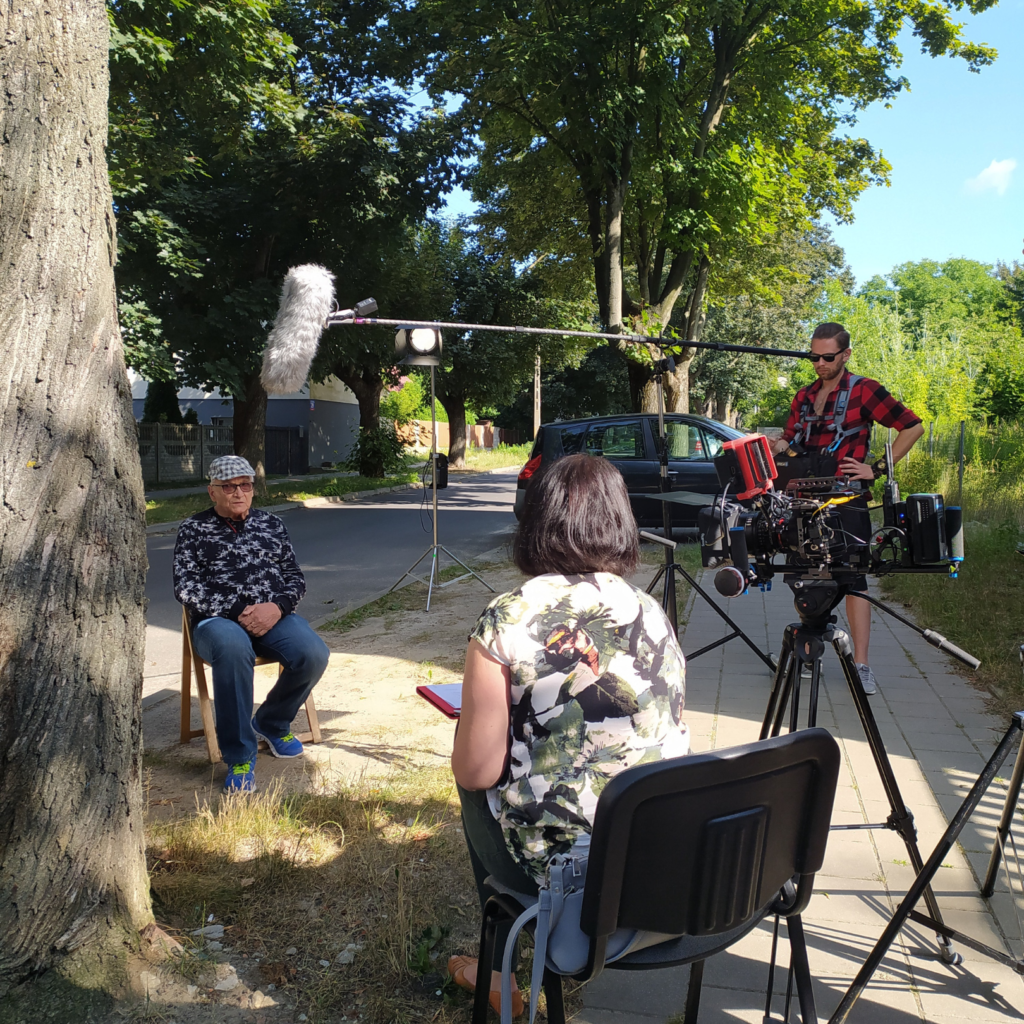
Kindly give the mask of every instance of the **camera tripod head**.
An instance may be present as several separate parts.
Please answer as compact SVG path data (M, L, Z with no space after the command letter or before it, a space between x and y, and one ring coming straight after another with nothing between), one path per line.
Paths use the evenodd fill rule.
M835 622L835 617L830 613L849 592L849 586L833 579L821 580L794 579L785 581L793 591L795 608L801 623L804 627L816 630L823 630Z

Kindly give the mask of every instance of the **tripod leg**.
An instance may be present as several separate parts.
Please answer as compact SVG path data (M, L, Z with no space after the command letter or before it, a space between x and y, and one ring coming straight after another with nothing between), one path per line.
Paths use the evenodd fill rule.
M436 545L432 551L431 567L430 576L428 587L428 593L426 609L429 612L433 588L437 572L438 558L438 548Z
M400 586L407 577L411 577L416 580L423 582L423 580L412 571L426 558L433 553L434 548L428 548L392 586L387 593L390 593Z
M993 847L985 880L981 890L981 895L987 898L992 896L1001 857L1001 849L1009 835L1013 814L1018 802L1024 778L1024 735L1022 735L1021 743L1018 751L1005 802ZM1014 717L1018 727L1024 732L1024 712L1018 712Z
M757 646L732 619L724 610L720 608L711 596L700 587L695 579L678 562L673 562L672 566L665 566L666 571L678 572L697 594L701 596L710 606L713 611L727 623L730 627L772 672L776 671L776 664L769 655L761 651Z
M662 578L666 571L666 565L661 565L658 570L654 578L653 578L646 591L647 594L652 594L654 591L658 583Z
M800 656L800 651L795 651L791 667L791 674L793 679L790 715L790 732L796 732L799 728L798 718L800 698L800 690L803 672L803 667L805 663Z
M954 815L940 840L867 958L830 1019L829 1024L844 1024L854 1005L938 870L945 857L956 842L967 822L977 808L1017 738L1016 733L1024 724L1024 713L1018 713L1013 724L1004 736L961 805Z
M820 682L822 669L822 663L820 657L814 660L812 667L810 690L808 698L808 713L807 722L808 728L812 728L816 726Z
M787 705L792 696L796 695L799 685L800 662L795 653L790 654L787 664L786 677L781 695L771 727L771 735L777 737L780 733Z
M781 708L785 708L785 702L788 696L789 663L793 655L793 646L792 641L793 627L787 627L784 633L778 664L773 677L773 682L768 704L762 724L759 740L767 738L770 732L772 736L778 734L778 729L771 731L773 723Z
M833 630L832 643L840 661L891 810L887 823L903 840L915 873L919 876L924 865L917 843L917 834L912 815L904 802L854 661L851 641L845 631ZM940 953L944 961L951 964L961 962L962 957L953 950L952 943L946 936L936 935ZM933 891L929 885L924 889L923 896L931 916L939 923L943 923L940 909Z
M668 618L674 634L678 637L678 624L676 578L670 564L666 561L664 584L663 600L662 604ZM674 551L667 549L667 558L674 558Z

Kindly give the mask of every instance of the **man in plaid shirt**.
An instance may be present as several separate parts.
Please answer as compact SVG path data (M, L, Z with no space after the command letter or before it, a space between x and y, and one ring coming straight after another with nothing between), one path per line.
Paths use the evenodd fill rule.
M867 462L871 425L877 423L898 431L892 446L894 463L903 458L924 432L920 418L894 397L877 381L864 377L854 380L846 367L851 354L850 335L841 324L829 322L818 325L812 336L810 357L819 379L796 392L783 436L772 444L773 452L780 453L797 441L809 452L828 452L837 459L838 473L851 481L873 481L876 476L873 466ZM866 578L860 575L852 583L846 606L855 658L866 693L876 693L876 682L868 660L871 615L870 604L853 596L868 589ZM851 516L847 530L866 539L871 531L866 495L845 507ZM838 414L837 407L845 395L845 410ZM856 485L866 489L870 483Z

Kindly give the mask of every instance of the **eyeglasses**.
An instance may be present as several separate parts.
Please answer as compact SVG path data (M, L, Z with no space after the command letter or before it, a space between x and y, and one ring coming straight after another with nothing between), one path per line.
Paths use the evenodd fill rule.
M246 482L239 484L224 484L218 483L214 485L221 488L225 494L230 495L238 491L247 494L253 491L253 482Z
M817 354L810 354L808 357L811 362L816 364L820 359L830 363L834 362L837 357L843 353L838 352L837 353Z

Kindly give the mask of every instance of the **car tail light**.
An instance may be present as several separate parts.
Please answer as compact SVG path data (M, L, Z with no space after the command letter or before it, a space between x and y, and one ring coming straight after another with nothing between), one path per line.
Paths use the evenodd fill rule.
M523 483L529 480L540 467L542 456L538 455L530 459L523 468L518 476L518 482Z

